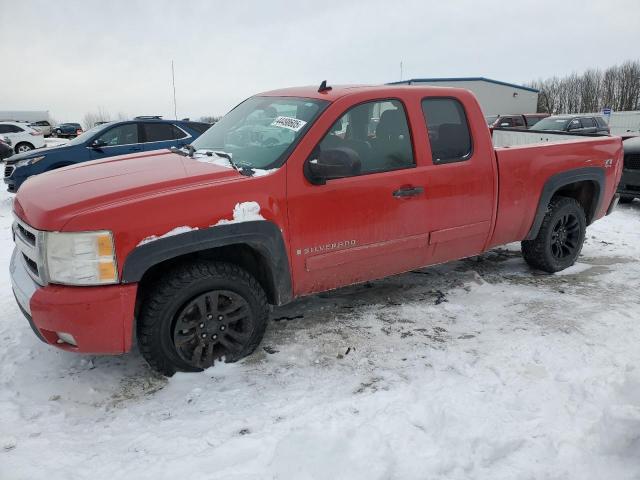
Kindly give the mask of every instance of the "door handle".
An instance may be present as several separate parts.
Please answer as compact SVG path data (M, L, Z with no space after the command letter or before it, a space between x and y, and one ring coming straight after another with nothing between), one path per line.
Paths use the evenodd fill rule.
M130 147L129 151L142 151L142 147Z
M424 191L424 187L403 187L393 192L393 197L397 198L401 198L415 196L422 194Z

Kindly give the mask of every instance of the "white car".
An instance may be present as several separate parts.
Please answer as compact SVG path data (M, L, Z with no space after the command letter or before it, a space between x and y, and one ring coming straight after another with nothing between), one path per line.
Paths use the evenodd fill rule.
M45 137L50 136L52 133L52 125L46 120L41 120L43 121L38 121L30 123L29 122L29 126L33 128L42 132Z
M34 149L41 148L45 146L44 136L42 132L34 129L30 127L25 123L5 121L0 121L0 134L9 138L12 143L16 154L26 152Z

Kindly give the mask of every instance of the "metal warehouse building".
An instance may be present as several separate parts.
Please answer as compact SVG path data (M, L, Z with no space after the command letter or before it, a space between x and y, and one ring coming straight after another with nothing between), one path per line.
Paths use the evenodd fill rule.
M425 85L464 88L473 92L477 97L485 115L535 113L537 109L538 96L539 90L527 87L482 77L468 77L466 78L421 78L395 82L391 84Z

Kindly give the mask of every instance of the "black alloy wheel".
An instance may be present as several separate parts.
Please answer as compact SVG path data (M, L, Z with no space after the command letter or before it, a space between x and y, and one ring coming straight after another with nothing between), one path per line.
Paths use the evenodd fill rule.
M578 218L572 213L567 213L559 218L552 229L551 238L551 251L554 257L559 260L575 255L576 250L579 246L580 233L580 224Z
M189 302L178 312L173 329L173 343L180 358L189 364L204 369L211 367L215 361L223 358L227 361L233 361L237 360L249 341L255 328L255 324L250 306L242 296L230 290L215 290L201 294Z

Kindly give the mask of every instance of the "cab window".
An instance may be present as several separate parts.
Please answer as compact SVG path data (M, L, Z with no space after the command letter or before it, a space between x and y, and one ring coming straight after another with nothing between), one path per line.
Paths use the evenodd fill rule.
M432 153L432 160L434 164L439 164L457 162L468 160L472 153L472 141L464 108L457 99L440 97L438 98L427 98L422 101L422 109L428 130Z
M314 151L311 157L316 158L321 152L338 148L348 148L357 154L361 164L360 175L412 167L415 166L411 139L405 110L401 102L397 100L385 100L363 103L352 108L336 121Z

